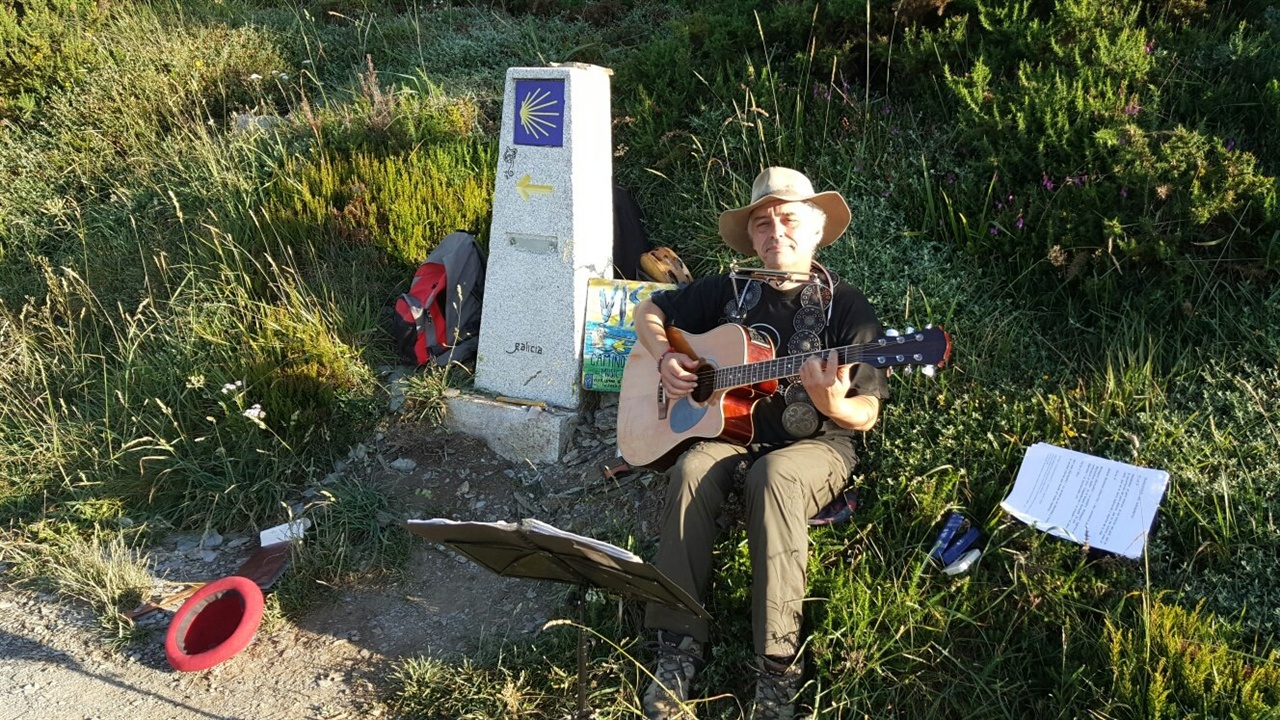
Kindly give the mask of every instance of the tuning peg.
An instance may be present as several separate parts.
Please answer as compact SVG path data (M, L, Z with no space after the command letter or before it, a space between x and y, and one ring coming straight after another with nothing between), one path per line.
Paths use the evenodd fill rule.
M884 336L889 337L897 337L901 334L899 331L893 328L889 328L885 330Z
M933 365L926 365L921 368L921 373L927 377L932 378L936 375L936 367Z

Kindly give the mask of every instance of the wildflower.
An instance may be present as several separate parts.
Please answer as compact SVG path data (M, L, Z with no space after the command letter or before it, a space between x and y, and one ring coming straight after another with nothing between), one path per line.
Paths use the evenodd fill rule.
M260 404L255 404L242 412L243 416L252 420L260 421L265 418L265 413Z
M222 394L229 394L237 391L243 387L243 380L238 380L233 383L227 383L222 386L221 391Z
M1225 144L1225 150L1228 152L1233 152L1236 146L1236 142L1232 139L1228 139Z
M1156 43L1154 38L1147 41L1144 45L1144 53L1150 55L1153 51Z
M948 172L945 177L946 181L949 185L954 185L957 179L956 173L952 172Z
M1047 258L1052 265L1059 268L1064 266L1068 263L1068 258L1067 254L1060 245L1055 245L1049 250Z
M289 79L289 75L285 73L281 72L278 76L279 80L284 81L290 80Z
M205 378L202 374L196 373L187 377L186 386L189 389L195 389L202 388L205 382Z
M1049 191L1053 191L1055 187L1055 184L1046 173L1042 173L1042 179L1040 183L1042 187Z
M883 191L882 190L881 197L884 198L888 198L890 195L890 191L891 190L887 189Z
M1124 114L1131 117L1139 114L1142 108L1132 98L1126 105L1123 110Z
M1023 215L1021 210L1019 213L1015 221L1015 227L1020 231L1024 229L1025 224Z
M261 75L257 73L253 73L247 78L252 81L257 81L262 79Z
M886 105L882 110L882 114L887 116L887 115L891 114L892 110L892 106L890 105Z
M1127 198L1129 194L1129 189L1126 185L1119 190L1119 195L1123 198Z
M998 235L999 231L997 225L992 224L989 231L993 237Z

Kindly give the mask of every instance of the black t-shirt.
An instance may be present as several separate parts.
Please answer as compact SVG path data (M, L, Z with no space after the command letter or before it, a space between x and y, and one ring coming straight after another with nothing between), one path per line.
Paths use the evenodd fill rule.
M813 312L798 321L805 286L781 291L758 281L734 280L725 274L700 279L683 288L653 294L652 299L665 315L667 323L689 333L705 333L726 322L735 321L759 332L774 343L776 357L787 356L797 324L813 326ZM830 302L830 315L820 333L824 350L871 342L881 335L881 328L874 309L859 288L837 281ZM752 416L755 432L752 448L762 452L799 439L788 432L781 421L786 402L781 391L756 403ZM887 372L868 364L858 364L852 370L850 396L861 394L888 400ZM819 413L820 427L811 437L828 441L845 455L851 468L854 461L851 431L840 426ZM819 349L810 347L800 352Z

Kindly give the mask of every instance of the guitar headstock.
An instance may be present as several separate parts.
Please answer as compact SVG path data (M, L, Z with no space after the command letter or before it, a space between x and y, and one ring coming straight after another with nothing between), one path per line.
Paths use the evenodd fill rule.
M905 366L904 372L909 372L916 366L920 366L923 374L932 377L936 370L945 366L949 358L951 350L951 341L948 333L940 327L928 327L918 330L908 326L902 333L894 329L889 329L875 341L865 360L876 367L889 368L897 366Z

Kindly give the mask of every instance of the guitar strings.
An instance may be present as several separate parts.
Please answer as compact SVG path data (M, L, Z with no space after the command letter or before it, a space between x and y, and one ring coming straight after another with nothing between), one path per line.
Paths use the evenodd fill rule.
M701 369L695 373L699 383L707 379L714 381L719 378L728 376L736 372L740 373L746 368L756 366L784 367L793 363L802 364L810 357L820 357L831 351L819 351L800 355L790 355L757 362L717 368ZM878 355L897 355L902 353L889 352L898 347L904 348L908 345L882 345L877 342L853 345L835 349L839 356L842 365L863 362ZM778 379L794 373L787 373L771 379ZM922 341L913 341L914 344Z

